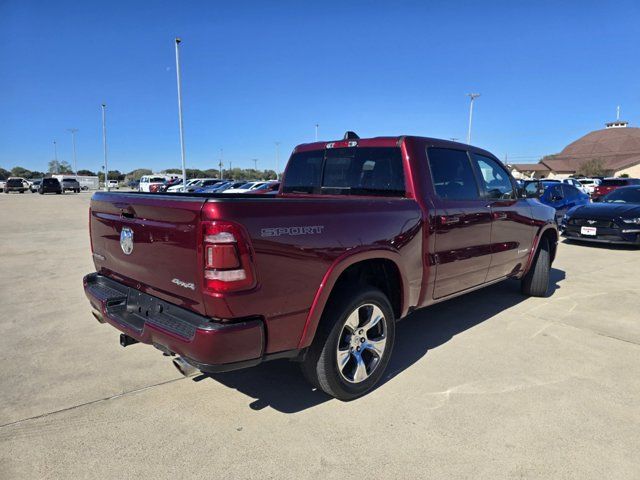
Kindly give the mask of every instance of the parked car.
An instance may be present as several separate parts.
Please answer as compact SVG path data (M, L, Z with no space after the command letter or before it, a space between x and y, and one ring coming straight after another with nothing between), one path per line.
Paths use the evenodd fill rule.
M63 193L67 191L72 191L76 193L80 193L81 188L79 183L76 179L72 178L64 178L61 183L61 185Z
M595 189L601 182L601 180L597 178L580 178L578 179L577 179L582 185L586 191L587 194L591 195L593 194Z
M573 208L566 213L561 223L561 232L566 239L593 242L640 245L640 185L633 185L618 188L601 198L600 202Z
M119 184L118 180L114 180L112 179L107 181L107 188L112 189L119 189Z
M635 185L640 185L640 179L630 178L605 178L594 190L592 197L595 201L599 201L600 198L604 196L618 188L626 186Z
M199 189L213 186L217 185L226 181L227 180L219 179L208 178L204 179L200 179L192 184L186 187L184 191L192 193Z
M560 182L571 185L581 192L585 194L589 195L589 193L587 189L581 182L574 178L565 178L560 180L562 181Z
M161 176L146 175L141 177L139 185L139 192L150 192L151 186L155 184L156 186L155 188L157 191L158 185L164 185L166 178Z
M95 272L84 277L84 289L98 319L120 330L122 346L140 342L151 344L174 358L174 364L183 373L229 371L277 358L300 360L304 374L316 387L342 400L354 399L374 387L383 377L393 349L396 322L412 311L506 279L520 279L524 295L544 296L548 294L550 268L555 256L558 234L552 208L520 195L508 170L493 154L469 145L442 140L410 136L359 139L349 131L344 140L298 145L290 158L283 179L282 193L278 198L224 195L181 197L178 203L171 194L158 194L152 201L140 195L100 191L93 195L90 208L90 234Z
M44 178L41 183L38 190L39 194L51 193L62 194L62 186L57 178Z
M34 179L31 184L29 188L29 189L32 193L36 193L37 192L42 181L42 179Z
M132 189L133 190L139 190L140 180L133 180L127 183L128 187Z
M269 181L260 186L249 191L248 193L255 194L276 194L278 191L280 186L280 182L274 181Z
M7 194L13 192L23 193L29 189L28 184L25 179L12 177L6 180L3 190Z
M229 190L245 184L247 181L241 181L237 182L231 181L227 181L205 187L197 189L192 193L223 193Z
M248 182L240 186L241 187L226 190L222 193L247 193L264 185L267 182L261 181L254 181L252 182Z
M570 184L556 181L541 180L543 181L527 181L524 188L529 192L541 187L541 193L539 197L540 202L555 209L555 214L556 222L559 224L564 214L571 208L577 205L584 205L590 203L590 197Z

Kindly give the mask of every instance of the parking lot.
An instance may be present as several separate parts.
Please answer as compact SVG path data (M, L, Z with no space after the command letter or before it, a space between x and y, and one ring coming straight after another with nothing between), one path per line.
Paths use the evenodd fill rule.
M89 193L43 196L30 194L0 195L0 369L0 478L309 478L638 478L640 474L640 326L638 274L640 270L640 251L627 248L560 244L552 273L553 293L549 298L524 298L517 282L505 282L412 314L398 326L396 345L386 379L380 387L359 400L344 404L310 388L292 363L277 361L248 370L207 377L183 378L160 352L144 344L120 348L117 330L94 321L82 289L82 275L93 270L87 233Z

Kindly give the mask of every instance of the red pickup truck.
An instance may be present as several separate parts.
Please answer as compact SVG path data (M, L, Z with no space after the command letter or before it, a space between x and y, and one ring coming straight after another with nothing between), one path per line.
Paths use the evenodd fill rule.
M278 195L94 193L90 209L91 246L96 272L84 277L84 287L97 319L120 329L122 346L140 342L151 344L172 357L181 372L220 372L251 366L266 360L284 358L300 361L306 378L327 393L343 400L354 399L371 389L381 378L393 349L396 322L412 311L509 278L520 279L524 295L546 296L558 238L553 209L525 196L499 160L487 151L455 142L410 136L361 139L349 131L343 140L299 145L291 154Z

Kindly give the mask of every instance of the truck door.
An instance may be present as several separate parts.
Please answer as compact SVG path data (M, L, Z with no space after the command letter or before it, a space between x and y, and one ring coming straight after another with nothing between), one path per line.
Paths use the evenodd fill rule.
M534 230L531 225L531 211L526 199L519 199L510 175L501 163L493 158L475 153L470 154L479 179L485 200L485 204L490 208L492 218L491 241L491 261L486 281L498 279L519 270L527 262L534 235Z
M435 211L435 250L433 254L436 271L433 298L440 298L481 284L485 281L491 258L490 242L491 232L491 211L486 205L486 201L481 195L467 151L445 148L427 148L427 155L435 193L433 200Z

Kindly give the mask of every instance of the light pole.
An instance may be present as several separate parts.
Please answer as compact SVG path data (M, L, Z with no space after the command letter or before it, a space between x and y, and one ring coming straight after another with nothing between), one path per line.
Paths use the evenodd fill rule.
M78 175L77 174L77 169L76 152L76 148L75 135L78 130L77 128L70 128L66 130L71 133L72 137L73 157L73 164L74 174Z
M105 191L109 191L108 182L108 173L107 152L107 148L106 125L106 104L103 103L101 106L102 110L102 125L103 141L104 167L104 183L105 181L104 187Z
M223 150L221 147L220 152L219 163L220 175L220 179L224 178L223 177Z
M275 142L276 150L276 180L279 180L279 152L280 142Z
M478 93L470 93L466 95L470 97L469 122L468 127L467 144L471 144L471 136L472 122L473 108L474 100L481 95Z
M319 124L315 124L315 140L317 143L318 139L318 134Z
M59 172L59 166L57 154L57 144L56 140L53 140L54 152L54 162L56 172L54 173L58 174Z
M254 169L257 173L257 165L258 159L254 158L252 160L254 163Z
M230 179L233 180L232 167L232 162L230 159L229 164L229 169Z
M179 45L181 42L181 38L175 38L176 73L177 77L178 108L179 122L179 127L181 151L182 174L183 186L186 186L186 178L185 155L184 134L183 130L182 107L181 82L179 51Z

